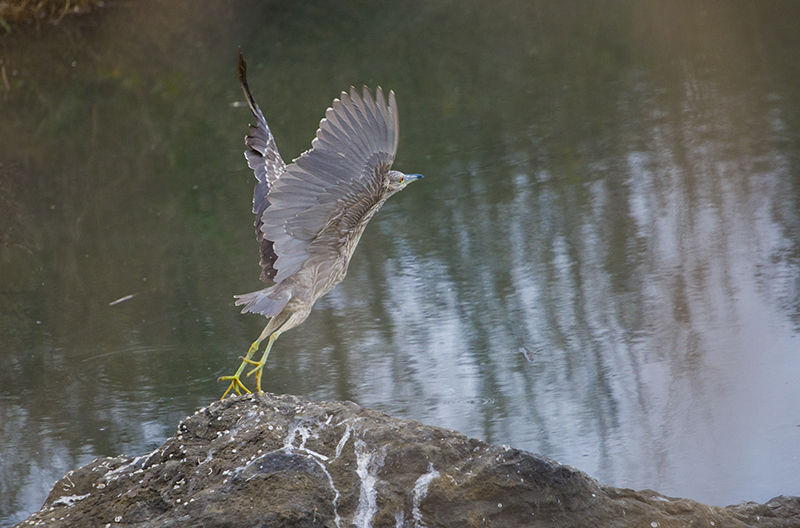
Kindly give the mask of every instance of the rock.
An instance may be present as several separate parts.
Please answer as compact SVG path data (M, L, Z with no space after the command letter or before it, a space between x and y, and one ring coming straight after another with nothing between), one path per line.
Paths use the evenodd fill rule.
M262 395L231 398L210 405L180 423L177 433L151 454L134 458L124 456L98 459L58 480L41 510L17 526L176 527L429 527L597 527L685 527L800 526L800 498L779 497L765 504L745 504L724 508L708 506L690 500L669 498L650 490L636 491L603 486L580 471L507 446L491 445L448 430L399 419L347 402L316 402L293 396Z

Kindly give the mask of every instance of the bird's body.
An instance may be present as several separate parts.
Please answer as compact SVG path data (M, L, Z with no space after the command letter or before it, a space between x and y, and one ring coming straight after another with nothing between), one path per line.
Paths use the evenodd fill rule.
M251 347L236 375L220 378L232 382L223 397L231 390L246 389L239 378L246 365L253 364L259 392L262 369L274 342L280 334L302 323L309 315L314 303L344 279L351 258L368 222L390 196L421 176L416 174L408 175L390 169L397 148L398 136L398 116L394 93L389 92L388 105L379 86L374 98L365 86L362 97L352 87L349 95L344 91L327 111L310 149L289 165L282 160L268 126L247 85L245 62L239 52L239 77L249 106L257 121L246 138L248 165L254 170L257 181L253 202L257 239L261 246L261 280L270 284L267 288L237 297L236 305L244 305L242 313L252 312L271 318L260 337ZM266 336L270 340L259 362L250 359Z

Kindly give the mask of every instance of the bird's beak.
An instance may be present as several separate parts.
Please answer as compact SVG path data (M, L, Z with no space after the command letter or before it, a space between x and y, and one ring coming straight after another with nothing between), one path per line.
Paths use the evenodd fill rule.
M404 181L407 183L420 179L422 179L424 176L420 174L408 174L404 175Z

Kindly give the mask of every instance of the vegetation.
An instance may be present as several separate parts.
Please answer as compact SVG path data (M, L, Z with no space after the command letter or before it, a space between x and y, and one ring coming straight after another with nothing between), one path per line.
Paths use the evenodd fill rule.
M57 22L69 14L84 13L103 3L102 0L0 0L0 25L9 33L15 24L43 21Z

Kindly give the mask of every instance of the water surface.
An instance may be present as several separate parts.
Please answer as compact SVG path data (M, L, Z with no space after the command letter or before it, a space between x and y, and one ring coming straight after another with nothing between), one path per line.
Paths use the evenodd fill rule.
M0 525L13 524L39 508L56 478L96 457L148 453L173 433L179 420L223 394L216 377L231 373L264 324L263 318L238 314L231 295L261 288L250 206L253 178L241 154L249 116L236 80L235 55L240 45L249 61L250 83L287 161L307 149L323 111L343 88L368 84L397 92L402 133L395 168L427 176L390 200L368 227L344 282L318 303L306 323L280 338L263 375L266 390L325 399L343 399L551 457L614 486L645 488L719 505L800 493L800 66L796 2L501 2L489 10L484 2L220 2L198 9L193 2L142 2L115 5L87 17L15 32L0 39L0 57L6 80L0 88Z

